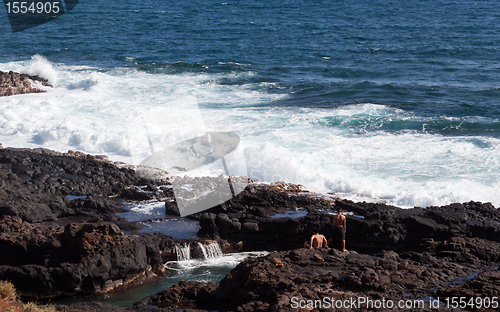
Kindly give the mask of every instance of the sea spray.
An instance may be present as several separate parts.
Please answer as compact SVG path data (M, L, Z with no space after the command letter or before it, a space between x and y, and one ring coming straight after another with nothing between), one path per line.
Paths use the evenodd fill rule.
M48 83L54 87L57 86L58 78L57 72L53 68L51 63L44 57L38 54L32 56L30 62L24 67L20 71L23 73L34 76L37 76L48 80Z
M3 98L0 107L0 141L4 146L21 147L45 147L65 152L69 149L95 154L108 154L112 160L119 160L129 164L139 163L151 154L146 134L159 143L155 148L162 148L199 135L184 130L187 121L182 118L169 118L173 111L179 116L193 116L186 107L198 102L197 120L203 119L206 131L232 131L242 138L237 150L226 158L230 172L267 182L282 180L303 185L307 189L322 192L332 192L341 197L357 200L382 201L388 204L404 207L439 205L473 200L487 202L500 207L500 194L498 190L500 171L500 139L494 135L499 130L497 117L469 117L429 116L385 105L365 103L323 108L265 106L269 101L278 104L283 95L251 90L252 83L222 85L216 83L233 74L188 73L153 74L133 68L115 68L104 70L82 66L70 66L58 63L53 65L57 69L59 87L49 93L25 95ZM223 172L221 163L214 163L199 169L193 176L217 176ZM25 62L0 63L1 68L21 71ZM479 130L492 135L482 135Z

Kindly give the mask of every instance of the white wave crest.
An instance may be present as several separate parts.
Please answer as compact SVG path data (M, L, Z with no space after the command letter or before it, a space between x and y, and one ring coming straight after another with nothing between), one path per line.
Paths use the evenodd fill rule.
M36 55L32 56L31 60L26 66L21 69L21 72L29 75L36 76L43 78L48 80L48 83L55 87L57 85L58 77L57 73L54 69L52 65L47 59L40 55L36 54Z

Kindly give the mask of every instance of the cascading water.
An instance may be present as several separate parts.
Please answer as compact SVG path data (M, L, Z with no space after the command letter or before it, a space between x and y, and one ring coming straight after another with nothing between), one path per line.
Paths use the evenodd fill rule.
M176 249L177 261L184 261L189 260L191 259L190 244L187 244L187 246L183 246L179 247L178 245L175 245Z
M190 243L186 245L182 246L175 245L176 249L177 261L183 261L192 260L201 256L203 260L207 260L219 258L223 257L223 253L218 243L216 242L212 242L208 244L204 244L197 242L198 246L201 253L194 250L194 254L191 253L191 245Z
M199 242L198 243L198 244L204 256L205 261L206 260L210 259L219 258L223 256L223 253L218 243L217 242L213 242L209 244L205 245Z

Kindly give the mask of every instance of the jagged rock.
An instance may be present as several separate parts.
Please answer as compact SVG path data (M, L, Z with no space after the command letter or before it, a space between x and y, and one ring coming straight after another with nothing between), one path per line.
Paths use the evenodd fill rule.
M229 201L192 217L200 222L200 236L219 240L226 250L282 250L261 258L244 261L233 270L219 283L182 282L156 295L145 298L128 311L176 311L180 309L247 311L296 311L291 305L298 300L318 300L326 296L344 299L363 296L371 299L384 298L394 300L442 296L491 297L500 295L500 213L490 204L473 202L436 207L405 209L384 205L337 200L336 205L355 214L347 216L347 252L342 253L334 249L320 250L296 249L309 239L314 227L328 237L331 224L330 202L304 195L293 195L263 186L249 185L242 193ZM43 149L6 149L0 149L0 279L12 280L25 298L37 299L78 294L93 294L118 288L164 272L163 263L172 256L173 240L166 235L138 233L126 235L121 230L139 228L114 214L122 209L110 197L126 194L129 189L135 200L165 196L174 207L172 189L149 180L140 178L131 170L114 166L103 158L76 152L64 154ZM93 303L57 308L66 311L125 311L121 308ZM297 219L272 217L275 213L300 208L308 209L308 215Z
M316 210L319 209L327 209L331 208L331 203L325 200L304 195L279 191L274 188L272 189L265 185L257 185L249 184L238 195L223 203L200 213L195 214L189 217L192 219L198 220L202 217L203 213L222 213L229 214L233 213L250 214L262 217L272 216L278 212L283 212L289 210L295 210L296 208Z
M169 201L165 202L165 215L170 216L180 216L180 212L177 205L175 201Z
M133 187L141 180L132 170L118 167L100 158L74 152L64 154L44 149L18 149L6 148L0 150L0 278L12 281L24 298L40 299L71 295L79 293L90 294L104 292L136 282L154 275L161 275L165 273L163 256L173 248L173 240L167 235L139 233L126 236L116 224L101 220L114 221L130 229L133 225L128 226L124 219L117 217L115 213L123 211L118 202L109 197L119 195L124 190Z
M146 298L135 305L133 310L152 306L167 308L178 308L188 305L195 309L233 311L293 311L298 308L291 305L299 300L313 300L322 300L326 297L342 300L363 297L373 300L384 298L395 303L404 299L418 300L427 296L455 296L462 293L466 296L498 296L500 292L500 274L498 268L484 269L468 263L464 266L442 259L435 264L432 260L432 254L427 253L420 263L393 252L382 252L376 255L367 255L354 252L339 252L333 249L314 250L296 249L295 250L272 253L264 257L248 260L240 264L234 269L219 283L182 282L160 293ZM442 306L442 311L453 311ZM376 309L382 311L389 311L392 309ZM277 266L277 260L283 265ZM483 273L475 274L479 269ZM480 289L471 288L480 285ZM356 310L348 308L342 311Z
M397 251L414 250L417 245L420 251L435 248L429 240L444 241L456 237L474 237L500 243L500 212L489 203L470 202L439 207L404 209L383 204L355 203L345 200L337 200L335 204L346 211L355 213L347 216L346 248L364 252L379 250L393 250ZM320 205L315 209L310 205L308 215L297 219L285 218L274 218L264 215L255 207L248 209L246 213L235 212L228 201L226 208L228 212L215 214L205 213L200 215L199 220L201 229L197 235L213 239L227 240L230 244L242 241L246 250L283 250L296 248L302 246L304 241L308 240L315 227L328 238L332 237L332 216L326 212L322 212L325 207ZM483 259L498 260L498 253L490 249L495 247L483 246L473 253ZM295 205L291 204L287 210L293 210ZM241 200L237 206L245 202ZM287 203L293 203L292 199Z
M163 251L171 249L174 244L170 237L158 233L154 235L142 233L126 236L115 224L107 222L91 223L69 223L65 226L24 223L20 218L6 216L0 222L0 280L11 280L24 298L37 299L44 299L66 295L83 294L93 294L107 291L143 280L152 275L165 275L162 256Z
M28 222L41 222L69 216L78 216L95 220L102 219L106 220L117 219L114 213L124 211L114 200L110 200L109 196L118 195L129 189L136 189L140 179L132 170L125 168L119 168L108 162L98 160L88 155L71 152L67 154L58 153L44 149L19 149L5 148L0 150L0 215L6 215L17 216Z
M11 71L7 73L7 72L0 71L0 96L7 96L19 94L33 93L37 93L46 92L38 88L32 86L32 82L36 81L45 86L50 86L46 79L41 78L37 76L32 76L25 74L21 74Z

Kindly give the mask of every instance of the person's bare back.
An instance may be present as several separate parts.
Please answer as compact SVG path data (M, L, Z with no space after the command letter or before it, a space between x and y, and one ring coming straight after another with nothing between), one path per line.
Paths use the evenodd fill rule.
M327 241L324 235L320 234L313 234L311 237L311 245L310 249L314 249L325 248L327 247Z
M306 242L304 242L304 247L306 248L313 249L326 248L328 247L328 243L325 236L321 234L319 234L317 229L315 228L313 231L313 235L311 236L310 243Z
M334 227L344 227L345 230L346 226L346 217L340 212L339 212L333 217L333 221L332 222Z
M342 251L347 251L345 248L345 243L346 223L346 217L341 213L341 209L337 207L337 215L334 216L332 222L334 233L338 233L337 235L339 236L341 241L342 241ZM332 238L331 240L327 243L331 243Z

